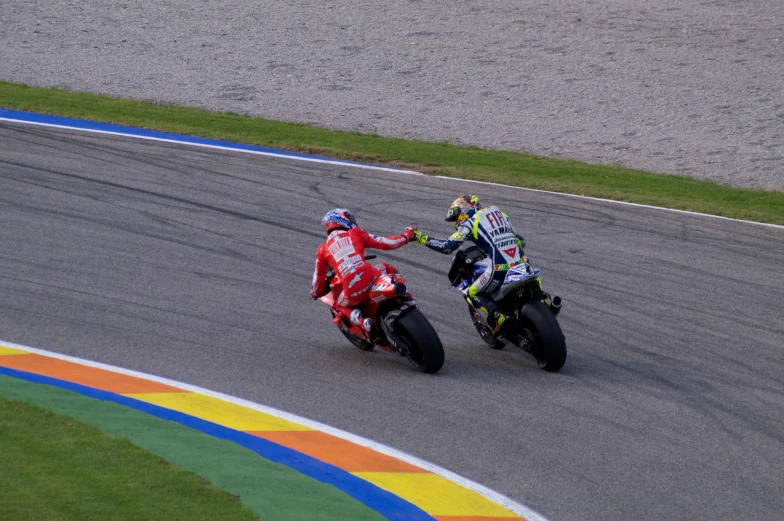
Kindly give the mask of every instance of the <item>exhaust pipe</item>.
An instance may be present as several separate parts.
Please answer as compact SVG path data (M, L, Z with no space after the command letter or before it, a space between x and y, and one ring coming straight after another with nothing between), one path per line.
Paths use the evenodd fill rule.
M561 309L562 305L562 300L560 296L554 296L549 300L551 300L550 309L554 316L558 315Z

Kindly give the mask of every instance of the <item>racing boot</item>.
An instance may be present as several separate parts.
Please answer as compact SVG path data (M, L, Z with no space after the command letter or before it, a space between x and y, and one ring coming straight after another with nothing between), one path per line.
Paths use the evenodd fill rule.
M367 333L370 338L372 338L372 332L374 328L373 320L369 318L365 318L362 313L360 309L354 309L351 313L350 318L351 322L361 328Z
M496 335L500 332L507 318L506 315L496 310L492 314L488 314L488 323L493 329L493 334Z
M470 287L464 290L463 293L469 303L475 308L480 310L486 317L487 324L493 331L493 335L497 335L500 331L508 317L504 314L498 311L498 307L493 300L483 295L477 295L471 296L469 292Z
M378 330L372 318L367 318L362 316L362 311L356 309L351 312L351 322L362 328L367 334L371 342L375 343L379 338Z

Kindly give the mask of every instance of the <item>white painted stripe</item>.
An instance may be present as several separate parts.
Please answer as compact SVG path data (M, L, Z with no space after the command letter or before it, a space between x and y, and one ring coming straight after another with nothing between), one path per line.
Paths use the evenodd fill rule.
M173 139L139 135L129 132L119 132L96 129L89 129L65 125L29 121L18 119L0 117L0 121L5 121L33 125L80 131L94 133L112 135L163 142L230 151L302 161L331 164L340 166L355 167L403 174L424 175L418 172L362 163L348 162L328 158L304 157L294 156L287 154L237 148L229 146L213 145L202 143L195 143Z
M546 518L529 508L499 493L441 467L401 451L325 424L284 411L192 385L148 374L45 350L17 344L0 340L0 346L7 347L122 374L152 381L213 397L224 401L271 415L318 430L419 467L433 473L480 494L530 521L548 521Z
M466 182L527 191L569 197L588 200L650 209L666 211L697 216L706 217L770 227L780 229L784 229L784 225L780 225L740 219L677 209L642 204L580 195L536 189L468 179L457 178L445 176L429 176L431 177L455 181L462 181Z
M88 132L121 136L193 146L254 154L279 158L362 168L401 174L426 176L422 172L358 163L344 162L332 159L307 158L269 152L257 151L231 147L188 142L179 140L137 135L131 132L126 133L83 128L70 126L35 122L18 119L0 117L0 121L5 121ZM444 176L427 176L428 177L486 185L582 199L606 203L658 210L731 221L780 229L784 229L784 225L765 223L676 209L580 195L514 186L497 183Z

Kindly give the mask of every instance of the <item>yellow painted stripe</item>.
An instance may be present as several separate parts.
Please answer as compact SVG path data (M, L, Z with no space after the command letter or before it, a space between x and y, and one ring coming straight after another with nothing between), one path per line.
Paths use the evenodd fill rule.
M202 394L188 392L186 393L159 393L125 394L125 396L187 414L240 431L298 431L313 430L308 427L257 411Z
M0 356L5 355L6 355L30 354L26 351L25 351L8 347L7 347L2 344L0 344Z
M427 473L360 472L354 474L414 504L433 516L474 516L508 518L517 516L512 512L477 493L435 474Z
M430 472L379 472L353 472L352 474L410 502L441 521L526 521L507 509L471 490ZM318 432L309 427L249 408L203 394L188 391L172 392L139 392L126 386L132 393L121 393L125 396L186 414L240 431L250 432L266 438L264 432L269 432L275 441L289 431L309 431L314 434ZM342 453L349 462L360 461L359 469L353 464L355 470L361 470L363 465L370 470L386 470L367 465L367 448L356 445L356 455L349 457ZM5 365L13 365L10 360L21 360L36 356L27 351L0 344L0 355L28 355L21 358L9 357ZM113 381L120 379L122 375L102 369L88 367L92 372L104 374ZM23 369L43 373L43 364L33 363L31 367ZM77 380L75 371L56 377L72 381ZM339 468L344 468L348 465L343 460L332 462ZM353 453L350 442L345 442L344 452ZM329 454L319 454L315 457L329 462ZM328 453L335 447L327 446L315 447ZM157 383L148 390L162 390ZM52 363L67 363L52 358ZM100 388L91 381L90 386ZM302 447L291 447L298 451ZM139 390L147 390L143 385Z

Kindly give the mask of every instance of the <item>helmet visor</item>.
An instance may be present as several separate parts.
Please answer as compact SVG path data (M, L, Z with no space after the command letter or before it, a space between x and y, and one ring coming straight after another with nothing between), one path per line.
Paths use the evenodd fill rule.
M446 222L456 222L461 213L461 210L459 206L451 206L448 211L447 216L445 219Z

